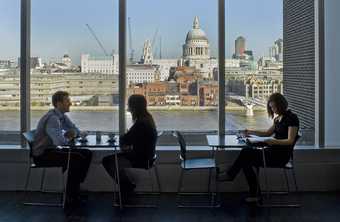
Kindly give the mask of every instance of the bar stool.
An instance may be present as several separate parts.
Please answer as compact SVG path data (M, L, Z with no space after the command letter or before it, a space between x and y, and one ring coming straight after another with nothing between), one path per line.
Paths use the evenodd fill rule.
M152 160L148 161L147 166L146 168L133 168L131 169L136 169L146 171L148 175L148 176L147 180L150 181L151 193L149 192L138 192L136 193L137 197L138 197L142 198L143 196L156 195L160 198L161 191L161 187L157 166L157 154L155 154ZM158 208L159 204L158 202L158 204L154 202L155 203L149 204L144 203L142 204L124 204L123 203L124 207L131 208ZM157 179L156 180L157 185L157 189L156 191L154 186L153 179L153 178ZM154 173L154 178L153 175L152 170Z
M147 171L148 175L148 181L150 181L151 191L151 193L138 193L136 194L140 196L145 194L152 195L156 195L160 196L161 192L161 187L158 170L157 165L157 154L155 153L152 159L147 161L147 166L144 168L129 168L132 169L137 169ZM159 204L121 204L125 207L130 208L157 208ZM153 171L154 171L154 173L158 189L158 192L155 192L154 187L152 172ZM116 192L114 192L114 204L115 208L120 206L116 201ZM157 135L157 140L163 133L161 130ZM118 184L114 183L114 187L115 191L119 189L119 186L117 189L117 185ZM118 178L118 176L116 173L116 178Z
M180 156L179 154L181 171L179 180L178 185L178 189L177 193L178 197L178 207L185 208L213 208L221 206L216 202L215 197L218 190L217 182L215 179L215 192L211 191L212 170L215 170L216 174L216 162L213 154L211 158L192 158L188 159L186 153L186 143L182 134L178 131L174 131L173 134L177 139L180 146ZM208 189L208 193L181 193L181 190L183 182L183 177L185 172L194 170L209 170ZM193 195L197 195L206 194L210 195L210 204L206 205L187 205L182 203L181 198L183 194Z
M300 132L296 137L292 149L292 151L290 159L284 166L271 166L267 165L265 154L265 150L267 147L265 146L261 147L257 147L262 150L263 164L262 168L263 168L265 180L265 184L266 190L265 188L266 198L267 200L271 199L271 194L288 194L290 193L290 189L288 177L288 172L291 172L292 177L294 182L295 192L299 193L296 177L294 165L294 161L293 150L297 141L298 141L301 136ZM282 169L286 186L287 191L285 192L273 192L269 190L268 179L267 170L268 168L275 169ZM296 207L301 207L301 204L295 203L280 202L278 203L271 202L267 203L258 203L258 206L263 207L293 207L298 208ZM258 187L260 187L259 175L260 175L260 167L258 167L257 170L257 175Z
M30 180L31 170L34 169L41 169L43 170L40 182L40 187L39 191L44 193L44 184L45 180L46 168L58 168L60 171L62 180L62 186L63 190L62 194L61 201L56 203L38 202L26 202L22 203L25 205L38 206L59 207L64 207L66 195L66 192L62 167L52 167L40 166L34 163L32 152L33 143L36 130L32 130L27 132L23 133L23 135L28 144L29 148L29 149L28 172L26 177L24 189L24 199L26 200L27 191L29 182Z

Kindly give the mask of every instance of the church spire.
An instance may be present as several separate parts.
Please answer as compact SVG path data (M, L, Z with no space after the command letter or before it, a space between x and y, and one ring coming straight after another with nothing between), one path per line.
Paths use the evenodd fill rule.
M200 26L198 16L195 16L193 24L193 28L196 29L200 29Z

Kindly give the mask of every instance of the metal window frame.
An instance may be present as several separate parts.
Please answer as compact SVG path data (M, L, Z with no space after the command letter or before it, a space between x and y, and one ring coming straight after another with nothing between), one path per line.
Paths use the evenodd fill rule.
M218 56L219 69L218 74L219 72L219 82L218 80L219 88L219 102L218 107L219 105L218 114L218 134L220 135L224 135L225 133L225 100L225 0L218 0L218 52L219 58Z
M325 37L324 4L324 0L315 0L315 79L316 77L315 86L316 91L315 94L315 105L316 103L315 110L316 117L315 120L315 146L318 146L320 148L325 148Z
M126 0L119 0L119 36L118 40L119 48L119 109L119 134L122 135L126 130L126 119L125 115L126 109L126 55L126 20Z
M119 65L119 130L120 134L124 133L126 129L126 120L125 116L126 104L126 43L126 0L119 0ZM225 0L218 0L218 43L219 83L219 97L218 120L218 134L223 135L225 134Z
M30 56L31 52L30 48L31 48L30 44L31 32L31 0L21 0L20 27L21 28L20 35L20 124L21 146L26 147L27 145L22 134L24 132L30 130L30 122L31 118L30 113Z
M20 18L21 22L20 43L20 133L30 130L30 124L31 120L30 111L30 61L31 17L31 0L21 0L21 9ZM324 124L324 67L324 0L316 0L316 12L317 29L316 36L317 60L316 65L317 69L316 77L317 81L316 106L317 120L316 131L317 145L324 148L324 139L325 135ZM126 0L119 0L119 87L119 130L120 134L124 133L126 129L126 120L125 115L126 105ZM218 34L219 78L219 97L218 120L218 133L221 135L225 134L225 61L225 0L218 0ZM26 144L21 136L21 146L26 148Z

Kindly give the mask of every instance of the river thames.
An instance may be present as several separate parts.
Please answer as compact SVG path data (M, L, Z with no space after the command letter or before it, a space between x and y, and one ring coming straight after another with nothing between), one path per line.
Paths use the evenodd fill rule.
M182 111L151 111L156 123L158 130L172 130L195 131L204 131L217 130L218 126L218 116L217 111ZM81 130L100 131L118 131L118 111L72 111L67 114ZM242 110L238 111L228 111L226 114L226 130L235 130L247 128L254 128L263 129L267 128L272 124L272 120L268 119L266 111L254 111L254 116L247 116L245 111ZM20 120L18 111L0 111L0 131L14 131L19 130ZM31 111L31 128L35 128L39 119L47 111ZM129 126L131 116L127 115L127 123Z

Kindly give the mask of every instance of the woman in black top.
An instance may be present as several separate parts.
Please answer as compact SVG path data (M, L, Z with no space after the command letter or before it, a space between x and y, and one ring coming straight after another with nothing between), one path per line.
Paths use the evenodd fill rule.
M128 108L132 115L132 119L134 123L127 133L120 137L120 147L123 152L118 154L119 174L122 194L133 191L135 186L129 179L125 172L125 168L147 168L152 162L154 156L157 137L156 127L152 116L147 110L147 102L144 96L140 95L131 95L128 100ZM110 176L115 180L115 159L114 154L103 158L102 164Z
M299 127L299 120L297 115L288 110L288 103L284 97L284 96L279 93L274 93L268 98L267 107L268 116L274 120L272 125L267 131L251 130L246 129L244 132L246 137L251 134L264 137L274 136L273 138L265 140L265 143L270 147L265 150L266 164L269 166L278 166L276 167L284 166L289 161L297 138ZM232 166L224 173L218 175L218 180L223 181L232 181L237 176L242 168L246 178L250 189L250 197L246 198L246 202L254 202L258 200L256 194L258 189L257 179L253 167L263 166L262 150L250 148L244 148Z

